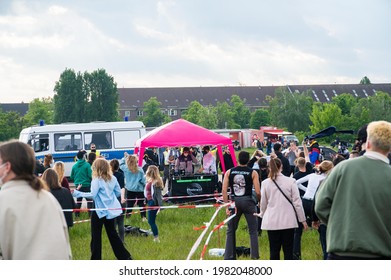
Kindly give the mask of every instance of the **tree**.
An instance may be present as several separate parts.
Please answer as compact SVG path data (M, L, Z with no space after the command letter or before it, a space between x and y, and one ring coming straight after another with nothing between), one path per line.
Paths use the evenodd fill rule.
M235 123L233 117L233 113L228 103L226 102L217 102L215 109L216 110L217 124L217 128L222 129L230 129L235 127Z
M250 119L251 115L250 111L246 106L243 100L237 95L232 95L231 97L231 101L230 101L232 105L233 117L234 122L240 127L238 128L249 128L250 126Z
M73 122L85 122L87 98L83 93L83 78L80 72L76 74L73 69L66 69L60 76L60 80L56 82L54 90L55 94L53 99L54 101L54 123Z
M367 76L365 76L360 80L360 84L371 84L371 82Z
M53 98L49 97L47 98L36 98L31 102L29 104L29 108L27 113L24 117L24 125L26 126L30 126L38 124L40 120L44 120L46 124L50 124L53 123L54 107L53 102Z
M311 132L314 134L330 126L335 126L338 130L341 124L342 116L342 112L338 105L331 103L317 103L312 106L314 107L310 116L310 120L312 121L312 125L310 125Z
M275 95L273 98L269 97L267 99L269 100L270 112L271 120L272 124L278 127L286 127L290 131L308 131L308 125L310 122L309 116L312 110L313 100L309 92L296 93L291 93L285 88L279 88L275 90Z
M352 95L347 93L344 93L332 98L332 103L337 104L338 106L341 110L343 115L349 115L350 113L351 108L355 106L356 103L357 105L358 99Z
M212 129L216 129L217 127L217 119L216 108L210 105L206 107L202 107L201 111L202 115L201 114L202 118L199 119L198 125L199 125L205 128Z
M364 98L360 99L351 110L351 114L354 119L357 120L357 128L364 124L368 123L372 121L382 120L391 121L391 98L389 94L384 92L377 92L375 96L371 96L368 98Z
M84 89L85 94L84 98L88 98L89 102L88 107L87 121L119 121L118 108L118 98L119 96L116 83L114 82L114 78L106 73L105 69L98 69L90 74L87 72L84 73Z
M154 127L159 126L170 121L171 119L161 111L161 102L157 101L157 97L152 97L146 102L144 102L143 106L144 108L145 116L139 118L139 120L143 122L146 127Z
M69 122L111 121L115 121L119 120L118 111L118 93L117 86L112 76L108 75L104 69L99 69L91 73L86 72L82 75L79 71L76 75L75 70L67 69L60 75L59 81L57 81L54 89L55 93L54 98L54 123Z
M266 126L270 125L270 114L267 110L263 109L258 109L252 113L250 121L250 128L259 129L261 125L262 126Z
M188 109L184 112L183 117L186 120L195 124L199 124L203 111L203 106L197 101L192 101L189 105Z
M4 114L0 108L0 141L6 141L12 139L17 139L19 138L19 134L22 129L22 125L23 121L21 115L20 117L19 113L13 111L9 112L5 112Z

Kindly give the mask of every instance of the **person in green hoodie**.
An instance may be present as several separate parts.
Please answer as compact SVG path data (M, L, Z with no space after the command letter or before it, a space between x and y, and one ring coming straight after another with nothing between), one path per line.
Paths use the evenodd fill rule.
M391 123L386 121L377 121L369 123L367 129L366 153L362 156L354 159L344 160L336 166L320 187L316 196L315 211L321 222L327 224L326 240L327 245L328 259L391 259L391 213L390 209L391 193L391 168L387 156L391 149Z
M86 160L86 156L87 152L84 150L80 150L77 154L77 162L73 166L71 172L70 179L75 183L75 187L82 186L78 190L82 192L90 192L91 190L92 171L91 166ZM77 200L76 208L80 210L82 202L83 197L78 197ZM93 206L93 201L87 201L87 208L92 210ZM81 212L76 212L74 216L79 216ZM91 216L91 212L89 210L89 216Z

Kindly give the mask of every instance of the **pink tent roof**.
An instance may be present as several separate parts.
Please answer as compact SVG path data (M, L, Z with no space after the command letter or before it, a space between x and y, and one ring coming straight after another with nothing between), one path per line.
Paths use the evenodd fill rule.
M161 126L151 131L141 138L136 143L136 147L163 147L167 146L169 147L180 146L213 145L227 145L232 144L231 139L185 120L183 119L179 119Z
M145 148L150 147L173 147L178 146L217 145L218 147L220 157L221 155L221 146L228 145L229 148L233 157L234 163L236 166L236 161L231 139L185 120L183 119L178 119L154 129L136 141L136 145L135 153L140 152L140 159L143 156Z

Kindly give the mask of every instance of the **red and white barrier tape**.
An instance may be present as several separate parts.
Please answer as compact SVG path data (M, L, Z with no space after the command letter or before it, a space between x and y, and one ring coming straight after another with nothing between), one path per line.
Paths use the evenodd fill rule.
M222 209L224 207L229 205L231 203L226 203L222 205L219 205L219 207L218 207L208 223L207 223L205 228L202 232L201 234L194 244L189 253L186 259L186 260L190 260L190 259L200 244L202 239L206 233L210 226L213 221L217 215L221 208Z
M216 226L214 228L210 233L206 241L202 251L201 253L200 260L203 260L204 255L208 246L210 239L213 233L218 230L229 221L236 216L236 213L230 216L222 222Z
M204 208L215 207L219 207L222 205L220 204L202 204L200 205L178 205L158 206L149 206L141 207L111 208L94 208L74 209L64 209L61 211L66 212L79 212L98 211L121 210L131 210L129 209L136 210L148 210L163 209L190 208Z

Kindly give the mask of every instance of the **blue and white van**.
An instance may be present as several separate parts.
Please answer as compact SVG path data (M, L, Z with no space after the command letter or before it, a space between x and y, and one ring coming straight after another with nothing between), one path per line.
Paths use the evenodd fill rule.
M20 134L19 140L32 146L34 150L37 160L42 160L46 154L52 154L54 161L61 161L65 163L65 176L69 177L73 165L78 151L83 149L88 152L90 148L90 144L94 143L99 154L109 160L115 158L119 159L123 157L125 152L133 154L135 142L140 138L146 134L145 126L142 122L136 121L123 121L121 122L103 122L81 123L70 123L38 126L34 126L23 129Z

